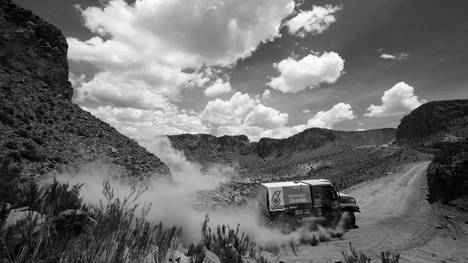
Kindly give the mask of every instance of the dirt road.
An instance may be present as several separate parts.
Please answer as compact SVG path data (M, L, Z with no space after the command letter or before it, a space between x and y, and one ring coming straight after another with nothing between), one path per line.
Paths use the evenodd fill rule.
M452 209L430 204L426 201L427 185L425 173L429 162L418 162L405 167L398 173L357 185L345 191L356 198L361 208L362 213L357 214L357 223L360 227L346 233L341 240L334 240L326 243L322 243L315 247L304 245L298 248L295 255L292 251L286 251L276 260L287 262L332 262L343 259L341 251L348 249L350 241L359 250L369 255L378 255L380 251L389 249L397 251L401 254L403 262L468 262L468 222L465 214L460 213Z

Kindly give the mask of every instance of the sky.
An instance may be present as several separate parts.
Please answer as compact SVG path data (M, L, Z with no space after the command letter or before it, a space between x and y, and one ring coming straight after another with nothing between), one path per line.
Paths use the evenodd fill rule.
M312 127L346 130L362 130L397 126L401 118L428 100L468 99L468 1L418 0L350 0L343 1L241 0L42 0L14 0L20 4L60 28L67 39L69 47L70 80L74 88L74 102L128 136L137 139L147 139L159 135L190 133L207 133L219 136L245 134L254 142L262 137L284 138Z

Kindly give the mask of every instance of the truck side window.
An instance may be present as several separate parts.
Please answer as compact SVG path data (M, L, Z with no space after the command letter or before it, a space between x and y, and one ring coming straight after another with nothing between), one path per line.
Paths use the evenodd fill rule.
M328 186L324 187L324 189L326 193L326 197L333 200L338 198L337 192L335 190L332 186Z

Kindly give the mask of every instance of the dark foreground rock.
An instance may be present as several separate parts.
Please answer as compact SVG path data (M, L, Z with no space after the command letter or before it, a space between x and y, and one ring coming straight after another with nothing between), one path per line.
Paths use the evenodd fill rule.
M435 155L433 161L430 165L427 172L427 176L430 195L429 196L429 201L440 201L444 203L448 203L456 199L460 199L461 203L467 205L468 197L468 140L461 142L446 144L443 149ZM459 201L454 203L460 206Z
M34 176L53 171L60 171L67 167L73 167L88 162L102 159L121 167L133 175L159 174L165 176L170 174L168 167L156 157L141 147L134 141L122 135L113 128L71 102L73 91L68 79L67 44L60 30L9 0L0 0L0 168L0 178L5 176L19 174L26 176Z
M435 153L433 161L428 168L427 175L430 201L440 201L444 203L448 203L458 199L455 203L463 205L468 199L468 168L468 100L451 100L449 101L433 101L420 106L402 119L396 134L398 144L412 146L424 151L429 149Z
M450 100L448 101L433 101L422 105L403 118L397 129L396 135L397 143L404 144L408 144L413 146L432 147L439 147L438 145L445 143L460 142L468 137L468 100Z

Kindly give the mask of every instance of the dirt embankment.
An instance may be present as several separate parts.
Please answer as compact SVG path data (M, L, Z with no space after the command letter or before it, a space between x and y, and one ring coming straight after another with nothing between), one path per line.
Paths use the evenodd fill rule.
M358 249L371 255L375 255L386 249L398 251L402 256L403 262L468 262L467 239L468 232L467 215L448 208L430 204L426 201L427 191L427 183L425 175L429 162L418 162L407 166L398 173L354 186L346 191L358 200L362 213L357 215L357 221L360 228L347 232L342 239L320 244L316 247L306 246L301 246L295 255L292 251L285 251L278 259L287 262L308 262L312 259L316 262L329 262L335 260L342 260L341 251L348 249L350 241Z

